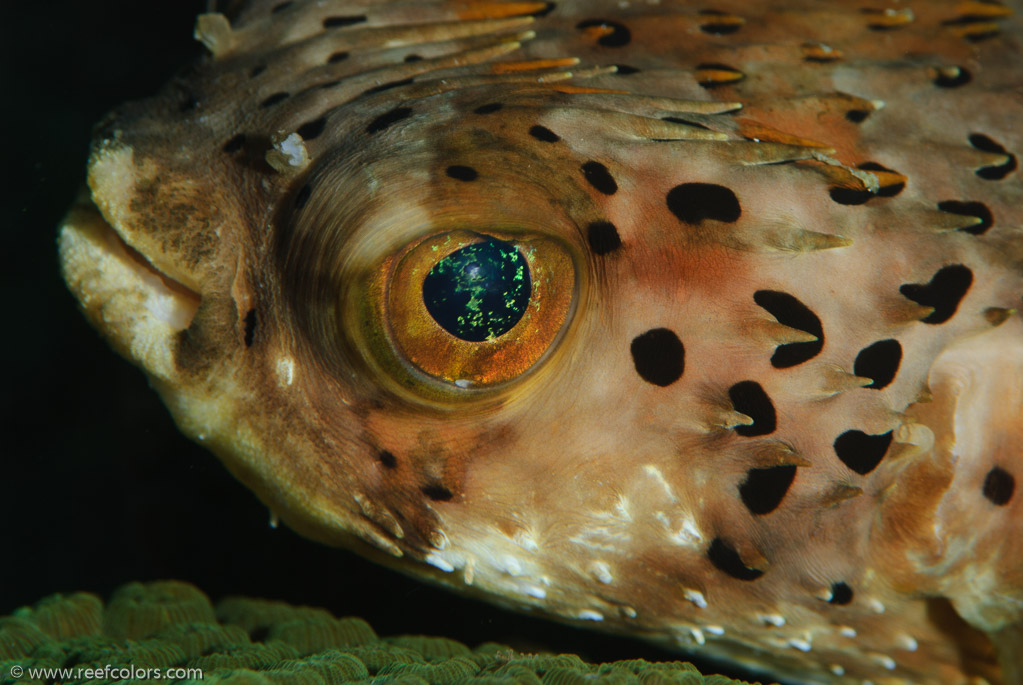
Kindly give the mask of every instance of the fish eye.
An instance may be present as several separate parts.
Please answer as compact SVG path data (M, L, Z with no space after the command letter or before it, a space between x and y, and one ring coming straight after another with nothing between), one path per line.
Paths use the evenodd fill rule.
M477 342L495 339L511 330L522 317L530 300L532 285L526 260L513 244L491 238L461 248L441 259L429 270L423 283L422 294L427 311L440 326L456 337L466 341Z
M462 389L490 387L517 379L535 366L554 344L569 318L576 287L575 270L567 249L551 237L496 231L484 233L466 229L431 235L408 246L385 264L384 328L395 357L418 373Z

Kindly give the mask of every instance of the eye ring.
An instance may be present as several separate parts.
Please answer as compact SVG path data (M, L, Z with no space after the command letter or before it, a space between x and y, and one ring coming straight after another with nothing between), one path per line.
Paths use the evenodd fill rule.
M574 267L569 251L556 240L543 235L494 230L484 232L455 230L428 236L395 255L386 278L383 319L387 322L386 334L395 352L413 371L462 389L491 388L518 378L535 366L553 346L569 318L577 287ZM482 253L491 248L504 251L515 250L510 260L514 267L523 267L522 275L530 284L524 308L519 315L518 307L512 307L516 321L506 312L497 324L483 324L479 327L486 335L475 334L476 340L464 339L437 320L424 294L424 286L441 264L454 255Z

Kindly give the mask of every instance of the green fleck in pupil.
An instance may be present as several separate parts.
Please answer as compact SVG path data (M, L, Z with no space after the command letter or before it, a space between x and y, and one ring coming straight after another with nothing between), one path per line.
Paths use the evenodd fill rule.
M531 296L531 282L524 258L517 248L510 243L492 238L463 248L441 259L428 273L423 284L423 300L428 311L441 327L460 339L476 342L497 338L510 330L521 318L525 312Z

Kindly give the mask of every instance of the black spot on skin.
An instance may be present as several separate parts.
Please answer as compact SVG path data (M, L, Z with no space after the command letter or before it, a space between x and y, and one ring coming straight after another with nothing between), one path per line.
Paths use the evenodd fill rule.
M776 427L776 413L772 402L761 386L756 381L743 381L729 387L729 396L735 410L752 418L754 423L750 425L736 426L734 429L737 434L748 437L767 435L775 431Z
M901 363L902 355L902 348L900 343L892 338L873 343L859 352L854 363L853 375L873 379L873 383L865 387L879 390L885 388L893 381Z
M244 343L247 348L253 346L257 320L256 312L255 308L251 308L246 315L244 325Z
M831 585L831 591L832 595L829 603L837 605L848 605L853 600L853 592L849 585L844 582L837 582Z
M230 154L241 150L244 146L246 139L243 134L238 134L230 139L223 145L222 150L226 153Z
M1000 165L983 167L975 171L976 175L985 180L1001 180L1017 169L1018 165L1016 156L1008 152L1003 146L984 134L974 133L969 136L969 141L972 147L984 151L1009 155L1008 161Z
M1006 149L1003 146L984 134L974 133L969 136L968 140L971 146L979 150L998 153L1005 153Z
M250 78L254 78L265 72L268 66L264 64L260 64L252 68L249 73Z
M851 470L861 475L866 475L875 469L884 457L892 441L893 431L877 435L868 434L858 430L848 430L837 437L833 444L834 450L842 462Z
M546 2L544 9L534 12L530 13L530 16L538 17L544 17L548 15L556 9L556 2Z
M970 71L962 67L957 67L958 72L955 76L951 76L940 73L933 81L934 85L943 88L956 88L964 85L970 83L972 79L972 75Z
M983 493L986 498L996 505L1001 506L1008 504L1014 494L1015 484L1015 480L1012 475L1000 467L996 466L989 471L985 478L983 486Z
M478 177L478 172L471 167L462 165L454 165L447 167L446 174L450 177L454 179L466 182L470 182L476 180Z
M941 26L963 26L978 23L986 23L990 21L990 18L975 14L964 14L951 19L946 19L941 21ZM982 0L982 2L991 2L991 0ZM1001 4L996 0L992 4Z
M397 466L397 459L395 455L389 451L385 450L381 450L377 455L379 461L386 469L395 469Z
M708 558L715 567L734 578L745 581L753 581L762 576L764 572L758 569L745 567L737 551L727 543L720 538L715 538L712 542L707 551Z
M290 94L286 92L279 92L271 95L261 102L260 107L263 108L267 108L282 102L288 98Z
M412 109L407 107L398 107L387 112L377 117L367 126L366 130L367 134L375 134L408 117L412 114Z
M560 137L548 128L538 125L533 125L529 131L530 135L536 139L544 142L553 143L560 141Z
M680 220L689 224L699 224L708 219L729 223L733 223L741 217L741 208L735 193L728 188L720 185L704 183L684 183L673 188L668 192L666 200L669 210Z
M952 19L942 20L941 26L955 26L968 27L972 25L987 24L991 22L991 18L978 14L973 14L967 13ZM976 43L989 39L999 34L999 29L997 28L977 33L975 29L966 33L962 36L967 42ZM986 2L989 0L982 0Z
M480 106L473 110L474 113L483 115L492 113L501 110L504 104L498 103L489 103Z
M705 130L713 130L703 124L672 116L662 117L662 121L666 121L685 125Z
M602 19L590 19L577 23L576 28L582 30L595 27L606 28L611 29L611 32L598 38L596 44L606 47L621 47L627 45L631 40L631 33L629 29L621 23L614 21Z
M899 182L886 186L881 186L877 192L877 196L882 197L893 197L901 193L905 186L905 182ZM885 171L898 173L875 162L865 162L857 166L858 169L872 171Z
M453 493L446 487L438 483L434 483L423 486L421 490L427 497L434 501L450 501L453 497Z
M297 133L306 141L313 140L321 135L325 128L326 121L324 117L321 117L317 119L306 123L302 125L297 129Z
M834 54L828 55L818 55L804 56L803 61L808 63L827 64L838 61L841 57Z
M403 61L406 63L411 63L423 60L423 57L417 54L410 54L405 57Z
M904 284L900 286L900 293L909 299L923 306L934 307L934 311L921 321L928 324L940 324L949 320L955 313L960 303L972 284L973 277L970 269L959 264L944 267L937 272L927 284Z
M301 210L306 204L311 194L311 186L308 184L302 186L296 195L294 203L294 209L297 211Z
M274 6L271 11L272 14L276 14L283 11L287 9L294 4L291 0L287 2L282 2Z
M612 223L605 221L597 221L589 224L587 232L588 243L592 251L598 255L605 255L610 253L619 249L622 243L616 228Z
M829 189L829 195L834 202L844 205L860 205L864 204L876 195L868 190L847 188L835 186Z
M328 29L344 27L366 22L367 18L365 15L359 15L355 16L336 16L328 17L323 20L323 26Z
M631 75L640 72L640 69L627 65L621 64L616 65L617 75Z
M904 25L879 22L869 22L867 25L870 30L878 32L894 31L903 28ZM872 9L861 9L861 13L868 14L881 14L884 10Z
M717 22L712 19L708 19L706 23L700 25L700 30L705 33L716 35L727 35L737 32L742 24ZM719 10L706 9L700 11L699 14L710 18L714 17L727 16L727 13Z
M734 33L738 31L741 25L737 24L715 23L709 23L707 24L703 24L699 27L702 32L715 35L726 35Z
M861 123L867 119L871 112L866 110L860 110L850 110L845 113L845 118L849 121L857 124Z
M824 334L820 318L795 297L787 293L768 290L761 290L754 293L754 301L778 320L781 324L807 332L817 337L817 341L791 343L778 346L771 359L772 365L776 368L789 368L809 360L821 352L824 344Z
M665 387L677 381L684 373L684 347L677 335L667 328L658 328L649 330L633 339L630 348L636 371L645 381L658 386Z
M411 77L409 78L395 81L382 84L368 89L361 94L363 95L369 95L387 91L388 90L412 84L415 78Z
M740 497L750 512L756 515L764 515L773 511L778 507L788 491L794 479L796 472L796 465L785 465L767 468L754 468L749 470L745 479L739 486Z
M349 52L345 51L337 51L332 54L328 57L327 64L335 64L341 62L345 60L349 57Z
M966 201L949 200L940 202L937 206L939 210L950 213L963 216L970 216L979 218L982 223L958 230L975 235L980 235L986 232L993 224L993 216L991 212L983 203L974 201Z
M606 195L612 195L618 191L618 185L608 170L603 164L594 161L590 161L581 166L584 176L590 185L600 192Z
M992 30L981 33L971 33L966 35L965 38L969 43L978 43L998 36L1001 31L997 30Z

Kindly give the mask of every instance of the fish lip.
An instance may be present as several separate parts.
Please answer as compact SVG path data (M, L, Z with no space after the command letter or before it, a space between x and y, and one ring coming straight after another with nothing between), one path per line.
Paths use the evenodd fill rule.
M170 377L174 372L174 351L178 334L190 326L201 302L201 295L160 271L111 224L96 205L87 189L83 189L59 226L58 247L60 268L65 281L88 319L110 342L117 351L156 377Z
M199 294L182 283L172 278L160 270L141 252L125 240L124 236L105 220L103 225L137 267L158 278L166 289L177 297L194 302L197 307L201 298Z

